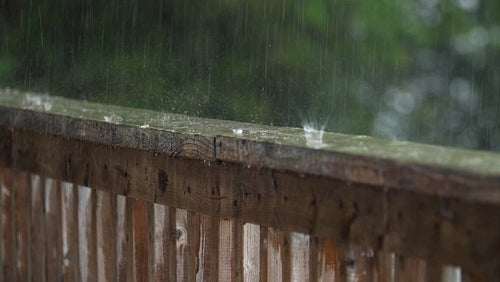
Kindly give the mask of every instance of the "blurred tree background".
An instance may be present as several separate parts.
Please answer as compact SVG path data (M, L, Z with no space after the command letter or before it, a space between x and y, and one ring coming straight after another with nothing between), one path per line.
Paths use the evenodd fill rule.
M287 126L300 126L306 122L326 127L329 131L377 136L385 138L500 151L500 0L328 0L176 0L0 0L0 86L88 100L199 116Z

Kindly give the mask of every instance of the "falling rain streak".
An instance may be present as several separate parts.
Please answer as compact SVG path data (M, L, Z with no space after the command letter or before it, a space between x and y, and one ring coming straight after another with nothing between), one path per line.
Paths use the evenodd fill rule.
M369 135L398 140L405 140L500 151L500 2L493 0L435 0L361 1L323 0L186 1L172 0L77 1L3 0L0 5L0 87L59 95L82 99L198 116L286 126L301 126L307 123L306 133L319 133L323 129L309 126L326 122L324 130L344 133ZM25 101L33 107L46 107L48 102ZM109 120L120 123L119 118L109 116Z

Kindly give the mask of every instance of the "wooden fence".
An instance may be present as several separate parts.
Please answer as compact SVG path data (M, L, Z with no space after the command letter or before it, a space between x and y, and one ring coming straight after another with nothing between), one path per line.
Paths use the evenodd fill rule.
M299 128L281 128L198 118L104 105L11 91L0 91L0 247L0 281L353 281L498 281L500 249L500 158L497 154L328 133L312 144Z

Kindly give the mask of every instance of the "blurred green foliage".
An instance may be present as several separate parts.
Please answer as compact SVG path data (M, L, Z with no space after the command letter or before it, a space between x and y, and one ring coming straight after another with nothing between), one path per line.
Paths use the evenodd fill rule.
M495 0L294 0L188 0L108 0L0 0L0 86L102 102L201 116L288 126L300 126L305 122L312 122L333 131L491 150L500 150L500 2Z

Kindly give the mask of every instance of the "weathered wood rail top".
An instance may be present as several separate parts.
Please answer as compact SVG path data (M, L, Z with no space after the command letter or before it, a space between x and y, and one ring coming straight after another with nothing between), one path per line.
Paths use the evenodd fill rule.
M208 119L100 104L6 90L0 92L0 166L15 168L57 179L203 214L237 219L246 222L368 246L374 249L421 258L441 263L458 265L467 270L482 273L497 273L499 264L500 238L500 154L384 140L363 136L354 136L325 132L320 149L308 144L303 129L276 127Z

